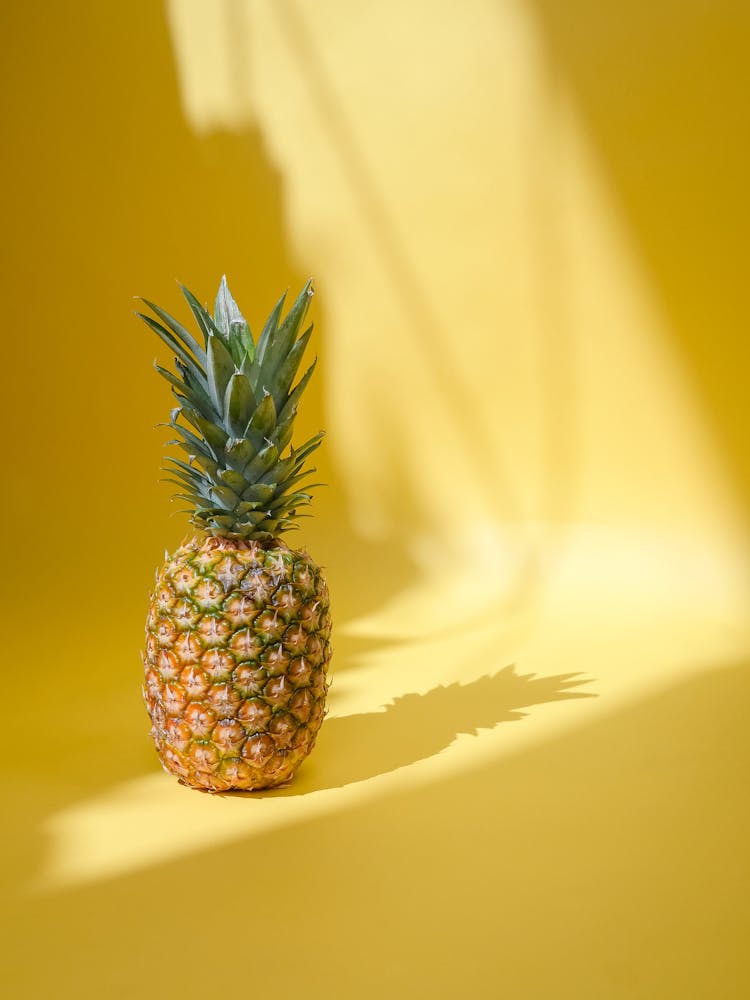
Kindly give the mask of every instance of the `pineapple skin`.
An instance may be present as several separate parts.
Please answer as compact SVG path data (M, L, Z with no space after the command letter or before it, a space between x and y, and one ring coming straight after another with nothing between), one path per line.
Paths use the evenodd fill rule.
M146 627L144 698L152 724L151 733L163 768L188 786L213 792L270 788L288 781L313 748L325 714L331 626L328 590L321 571L305 552L293 550L278 538L262 541L210 536L188 540L161 566L150 602Z

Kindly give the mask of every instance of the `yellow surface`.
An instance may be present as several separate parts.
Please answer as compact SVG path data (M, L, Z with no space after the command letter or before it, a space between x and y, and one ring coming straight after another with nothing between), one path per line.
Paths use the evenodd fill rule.
M126 5L70 3L3 7L5 415L3 626L5 647L3 993L14 998L403 997L597 1000L742 997L750 992L747 907L750 451L747 446L746 151L747 12L734 3L555 4L544 0L348 3L338 0L173 0L165 5L138 0ZM337 628L331 711L314 754L291 786L262 796L211 796L184 790L157 768L140 699L139 648L152 569L186 531L156 481L169 397L149 365L159 348L130 315L134 292L179 309L175 276L208 300L224 270L255 327L283 288L316 276L319 371L299 432L329 429L321 470L328 484L300 538L329 574Z

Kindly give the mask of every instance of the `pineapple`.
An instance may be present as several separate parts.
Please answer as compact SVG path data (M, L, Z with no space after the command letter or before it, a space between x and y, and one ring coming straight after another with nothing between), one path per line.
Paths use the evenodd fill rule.
M270 788L289 780L313 747L325 713L331 624L327 586L320 570L305 552L292 550L279 536L296 525L297 511L312 499L300 484L312 471L305 462L321 442L321 432L295 450L290 443L298 403L316 363L292 386L313 327L300 332L313 290L309 281L282 321L285 296L277 302L256 342L223 277L212 316L185 287L182 291L199 328L202 344L169 313L142 299L154 316L136 313L175 353L176 374L156 365L178 400L168 422L189 460L168 457L165 469L187 503L196 532L158 570L146 624L144 697L152 724L151 733L163 767L191 787L215 791Z

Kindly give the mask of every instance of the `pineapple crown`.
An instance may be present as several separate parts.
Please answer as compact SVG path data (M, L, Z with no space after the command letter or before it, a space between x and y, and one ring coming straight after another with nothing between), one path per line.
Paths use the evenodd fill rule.
M282 295L264 325L256 342L223 277L217 294L213 317L187 288L180 286L198 327L203 345L171 315L146 299L140 299L158 318L136 313L175 354L176 375L154 363L157 371L170 384L179 404L171 412L167 425L180 436L167 442L178 445L188 454L188 462L168 456L164 470L181 491L174 495L188 502L192 523L211 534L240 539L270 539L296 526L297 508L310 503L310 494L299 489L301 481L316 470L304 467L307 457L319 446L324 432L318 433L296 450L290 444L299 400L315 368L315 360L292 389L292 385L313 329L312 324L299 334L314 290L309 280L282 321L286 293Z

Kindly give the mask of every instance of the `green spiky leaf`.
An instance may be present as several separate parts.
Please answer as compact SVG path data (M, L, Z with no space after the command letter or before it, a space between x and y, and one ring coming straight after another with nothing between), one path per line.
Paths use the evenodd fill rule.
M267 388L273 397L277 410L281 410L287 399L291 384L295 377L304 352L312 333L314 327L310 326L301 337L282 358L269 380Z
M280 297L262 328L257 347L255 361L258 366L262 366L267 351L277 333L280 319L286 297L286 291Z
M154 362L155 369L162 377L172 385L174 389L186 399L209 420L218 416L207 393L196 387L188 385L166 369Z
M300 326L304 319L312 296L311 282L308 282L294 303L283 321L268 342L262 358L259 359L267 389L271 392L270 382L279 367L289 354L296 340Z
M212 335L217 335L228 349L228 343L224 334L220 331L209 312L201 304L189 289L182 285L179 285L182 293L187 302L200 329L203 334L206 347L208 347L208 338Z
M258 450L269 442L276 425L276 410L274 405L273 398L270 394L266 394L256 408L244 429L243 436L249 440Z
M249 482L253 483L268 473L271 468L275 465L278 459L278 450L275 445L271 444L260 450L251 462L246 466L245 474Z
M278 415L278 421L281 423L289 419L290 415L295 412L301 397L311 378L317 364L317 359L314 359L312 363L290 394L280 411Z
M236 492L226 485L217 485L212 487L211 492L211 497L224 507L227 510L233 510L240 502L240 497Z
M243 434L255 410L255 402L248 377L236 371L231 376L226 388L224 402L225 425L230 433L235 436L239 436Z
M205 376L197 361L177 339L167 329L147 315L136 312L136 316L149 326L183 363L199 383L205 384Z
M235 369L234 362L229 352L219 337L214 335L209 335L207 351L207 367L208 389L212 403L220 416L224 417L224 402L227 386Z
M225 276L223 276L216 298L214 312L215 325L227 339L232 354L239 367L244 354L249 354L251 362L255 352L255 346L249 326L231 294Z
M149 300L142 297L141 301L157 315L162 322L186 347L205 371L206 361L205 351L190 333L171 315Z
M222 470L220 474L221 483L234 491L240 497L246 486L246 479L242 474L230 468Z

